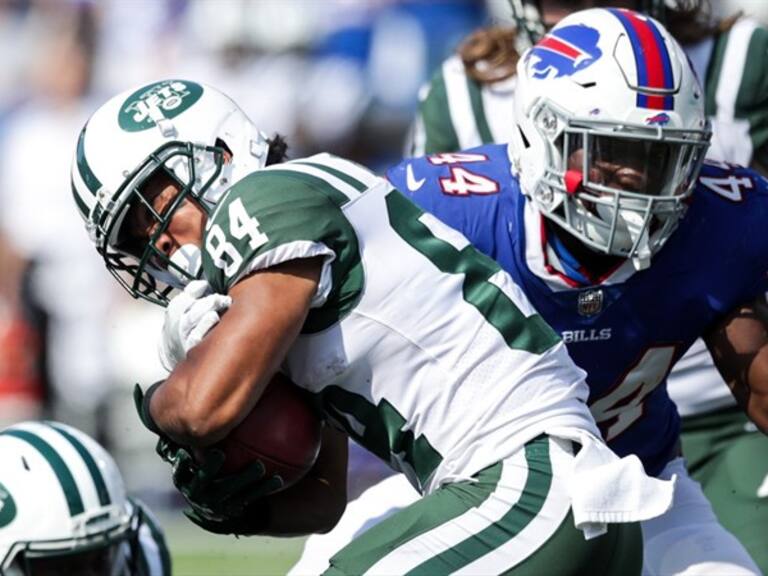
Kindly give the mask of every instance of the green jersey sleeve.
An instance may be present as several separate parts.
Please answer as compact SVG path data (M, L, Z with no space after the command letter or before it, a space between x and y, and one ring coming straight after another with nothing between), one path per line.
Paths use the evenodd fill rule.
M750 18L741 18L729 29L716 37L707 70L705 85L707 115L713 118L714 135L713 148L723 160L749 165L753 155L768 144L768 71L764 64L768 55L768 29Z
M442 67L434 74L424 92L424 96L420 102L414 131L412 155L419 156L441 152L459 150L460 146L450 113L447 90Z
M234 185L217 205L206 226L202 261L204 274L214 291L225 294L239 281L250 274L291 260L320 256L325 259L319 288L311 307L339 313L359 294L361 271L357 237L341 208L350 199L324 180L284 167L277 166L255 172ZM311 324L324 314L311 313L308 322ZM331 315L320 323L324 326L332 320Z
M443 62L421 94L419 108L412 132L411 156L418 156L462 150L494 142L506 142L510 141L512 100L514 93L515 80L511 78L491 83L481 84L468 76L465 65L458 55L454 55Z

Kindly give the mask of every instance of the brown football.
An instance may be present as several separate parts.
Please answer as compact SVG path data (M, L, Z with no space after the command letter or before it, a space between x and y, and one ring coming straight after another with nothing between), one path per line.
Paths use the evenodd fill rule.
M265 465L267 475L278 474L283 478L284 488L295 483L309 471L315 462L320 449L322 424L320 419L309 403L304 392L283 375L278 372L269 384L249 415L220 442L218 447L224 451L225 457L222 474L234 474L257 459Z

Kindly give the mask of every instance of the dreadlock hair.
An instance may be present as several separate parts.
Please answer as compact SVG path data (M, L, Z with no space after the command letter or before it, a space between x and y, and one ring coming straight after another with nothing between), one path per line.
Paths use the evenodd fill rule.
M288 149L288 145L284 137L279 134L275 134L273 137L267 140L268 146L268 154L265 166L282 163L288 159L287 151Z
M515 48L516 32L514 28L495 26L477 30L471 34L462 42L457 51L465 67L467 76L480 84L487 84L497 82L514 76L519 56Z

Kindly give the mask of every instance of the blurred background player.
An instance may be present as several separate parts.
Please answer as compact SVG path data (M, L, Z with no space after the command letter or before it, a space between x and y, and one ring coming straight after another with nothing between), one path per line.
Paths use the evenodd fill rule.
M15 258L16 266L4 267L4 288L0 297L9 310L21 310L17 317L26 321L34 345L26 348L39 384L38 412L46 417L77 424L78 428L103 440L105 435L104 409L113 391L113 375L109 362L107 317L112 301L110 288L81 230L80 224L68 211L67 161L61 152L71 145L71 135L86 118L92 82L96 21L94 8L84 5L77 9L51 7L48 15L37 23L45 32L45 38L30 47L24 97L0 125L0 233L5 239L0 245L7 261ZM26 417L22 413L7 416L6 422Z
M539 41L543 34L568 13L592 6L622 6L642 10L660 20L684 48L704 89L706 112L712 124L713 135L707 158L756 168L764 174L768 173L768 86L765 67L754 65L768 52L768 30L754 18L738 14L740 8L763 10L766 4L715 3L720 17L714 16L708 0L655 0L602 2L586 0L510 0L515 27L484 28L468 37L453 56L444 62L423 92L418 116L414 124L411 156L463 150L491 142L510 142L516 127L510 116L516 83L515 68L520 47ZM668 389L682 417L683 449L691 476L700 482L722 524L742 541L764 572L768 573L768 551L762 535L768 528L768 441L745 416L713 363L703 340L697 340L668 376Z
M126 495L121 476L113 459L98 443L80 431L64 424L48 421L26 421L0 430L0 574L7 576L55 576L64 574L82 576L171 576L170 558L162 530L146 507Z

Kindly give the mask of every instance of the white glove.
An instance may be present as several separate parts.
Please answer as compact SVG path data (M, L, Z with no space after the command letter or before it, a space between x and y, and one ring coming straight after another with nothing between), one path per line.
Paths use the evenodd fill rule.
M185 359L190 349L199 344L202 339L220 320L220 313L228 308L231 303L231 297L225 295L210 293L210 288L206 280L193 280L182 291L171 300L166 309L162 333L162 337L159 347L159 358L164 368L170 372L175 368L176 364Z

